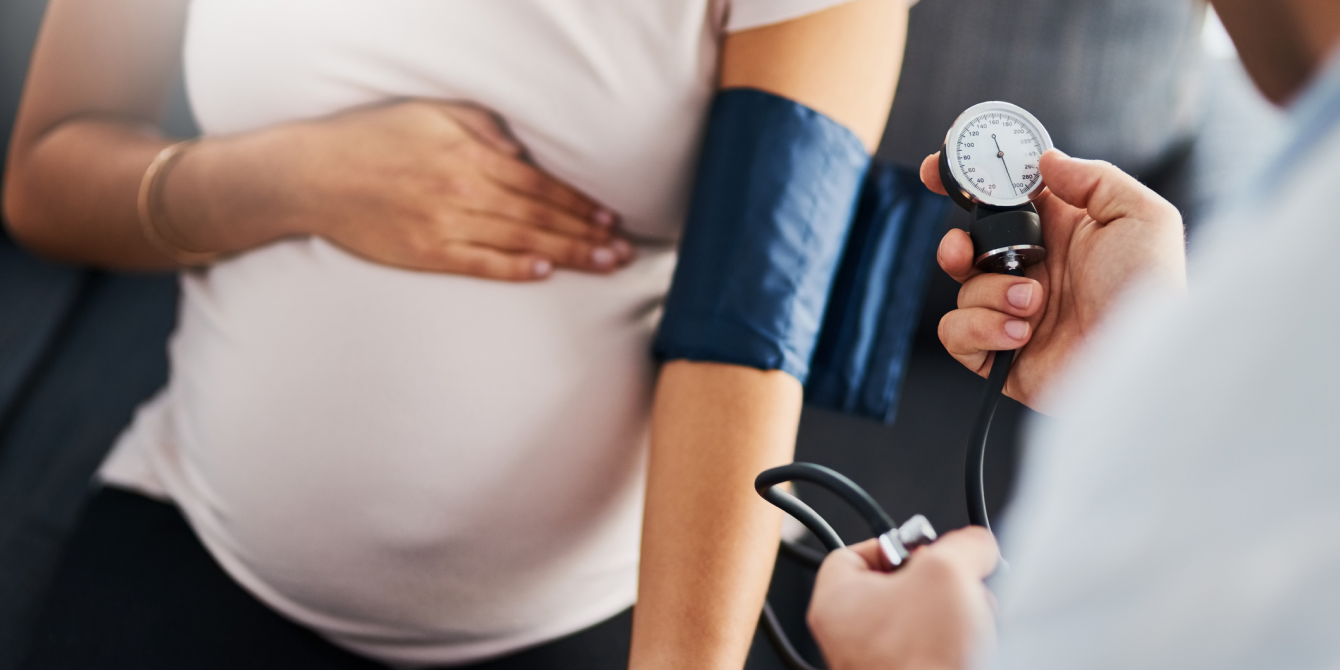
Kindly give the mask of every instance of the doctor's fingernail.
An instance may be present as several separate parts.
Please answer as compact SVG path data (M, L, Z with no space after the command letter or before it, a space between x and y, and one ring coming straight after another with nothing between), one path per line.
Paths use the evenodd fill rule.
M592 251L591 258L593 264L600 268L606 268L612 266L616 259L616 254L612 249L604 247L597 247Z
M633 254L632 246L626 241L621 239L615 239L609 244L620 260L627 260L631 258Z
M1007 300L1009 304L1016 308L1021 309L1027 308L1030 304L1033 291L1033 287L1032 283L1021 283L1010 287L1007 291Z
M601 227L610 227L614 224L617 217L613 212L603 208L597 210L592 216L592 221L597 225Z
M1021 320L1009 320L1004 325L1004 330L1007 336L1015 340L1021 340L1027 335L1029 328L1028 322Z
M532 269L533 275L538 278L542 278L548 276L552 271L553 267L551 262L546 259L536 259L533 264Z

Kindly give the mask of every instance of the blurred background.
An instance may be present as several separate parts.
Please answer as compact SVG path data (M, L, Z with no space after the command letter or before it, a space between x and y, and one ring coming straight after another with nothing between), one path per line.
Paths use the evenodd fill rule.
M1108 159L1153 187L1182 209L1193 247L1198 226L1212 215L1214 205L1250 178L1282 126L1281 114L1255 94L1216 18L1193 0L923 0L912 10L907 57L879 158L912 165L939 148L944 132L960 111L984 99L1003 99L1025 106L1047 126L1058 147L1075 156ZM166 381L165 341L175 321L176 283L172 275L134 275L47 263L22 252L0 230L0 670L14 666L94 470L137 406ZM964 442L983 382L944 353L934 331L942 315L954 307L957 284L933 268L896 424L890 426L818 410L805 410L796 458L833 466L870 490L896 519L923 513L942 531L967 524L963 490ZM44 0L0 0L0 126L6 146L32 47L45 5ZM1016 445L1029 424L1046 419L1007 399L999 410L988 451L986 483L994 519L1007 504L1020 451ZM818 658L802 626L812 575L781 558L771 598L791 633L811 658ZM863 540L864 526L847 508L802 484L799 492L850 541ZM166 106L169 132L184 138L196 133L181 86ZM781 668L768 646L756 641L749 668ZM955 210L943 226L962 226L964 216Z

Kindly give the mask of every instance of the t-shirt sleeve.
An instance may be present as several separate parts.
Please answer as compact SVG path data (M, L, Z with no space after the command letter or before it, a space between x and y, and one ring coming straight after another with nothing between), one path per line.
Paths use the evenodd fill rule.
M724 30L729 33L782 22L843 4L853 0L730 0ZM909 7L919 0L906 0Z

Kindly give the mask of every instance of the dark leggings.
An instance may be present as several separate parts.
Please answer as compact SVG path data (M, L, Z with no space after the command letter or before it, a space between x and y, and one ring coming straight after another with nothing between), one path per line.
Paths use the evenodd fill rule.
M211 558L175 506L107 487L95 494L69 543L24 668L28 670L90 670L132 668L136 670L225 670L248 669L373 670L384 666L333 646L315 633L278 615L237 585ZM625 668L631 637L631 610L579 633L500 659L465 667L480 670L511 670L580 668L594 670Z

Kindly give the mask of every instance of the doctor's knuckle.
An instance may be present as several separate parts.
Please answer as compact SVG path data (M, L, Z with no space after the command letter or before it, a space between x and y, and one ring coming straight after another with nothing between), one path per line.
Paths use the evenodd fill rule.
M969 345L967 334L963 322L963 313L957 310L944 315L938 327L938 334L942 344L953 354L970 354L973 350Z
M921 552L922 555L915 557L921 563L918 567L918 578L930 584L946 584L954 582L958 577L957 568L951 559L938 552Z
M995 329L994 324L987 323L988 319L982 318L966 318L966 334L972 341L976 342L989 341L995 336Z

